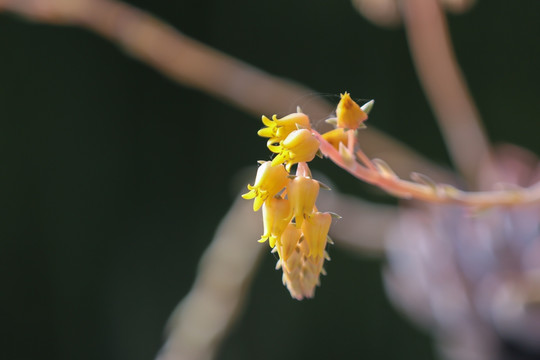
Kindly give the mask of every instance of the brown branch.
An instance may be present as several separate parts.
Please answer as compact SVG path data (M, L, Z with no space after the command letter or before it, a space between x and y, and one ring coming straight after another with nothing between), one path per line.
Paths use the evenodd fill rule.
M466 85L464 77L459 68L452 47L445 18L440 5L436 0L401 0L400 4L411 51L417 72L444 136L450 153L458 169L471 186L478 187L478 169L482 163L490 162L490 146L478 112ZM492 169L488 165L484 170Z
M26 17L35 21L59 25L75 25L94 31L125 49L136 58L179 83L205 92L231 104L259 118L263 114L286 114L290 112L291 102L316 92L293 82L273 76L230 56L209 47L184 35L159 19L127 4L110 0L0 0L0 11L9 11ZM448 178L445 172L401 143L371 128L369 136L362 140L363 147L371 153L385 153L385 157L398 173L405 175L414 169L431 174L436 179ZM303 110L314 119L325 119L333 110L333 105L316 96L312 101L303 105Z

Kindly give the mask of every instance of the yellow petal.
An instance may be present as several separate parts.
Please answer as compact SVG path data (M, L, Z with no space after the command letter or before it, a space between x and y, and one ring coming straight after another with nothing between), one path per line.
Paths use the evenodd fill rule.
M242 195L241 194L242 198L249 200L252 199L256 197L256 191L254 190L253 190L249 191L249 192Z
M253 211L258 211L264 203L264 199L263 199L259 196L255 198L253 205Z

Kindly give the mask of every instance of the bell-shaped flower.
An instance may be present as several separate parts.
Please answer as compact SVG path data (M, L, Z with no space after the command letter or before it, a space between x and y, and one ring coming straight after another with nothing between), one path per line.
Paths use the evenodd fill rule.
M282 234L292 218L292 213L289 200L278 197L272 197L265 202L263 206L263 217L264 233L259 241L262 242L269 240L269 245L273 248L282 235Z
M266 127L258 130L258 136L270 138L269 142L278 142L283 140L292 132L300 128L305 128L310 129L310 121L307 115L299 112L287 115L279 120L276 115L273 115L272 120L262 115L262 122Z
M277 249L282 263L287 264L288 260L293 252L294 252L302 235L301 230L296 228L293 224L289 223L281 235L281 237L277 245Z
M258 169L254 185L248 185L249 192L241 196L245 199L254 199L253 210L258 211L264 202L268 199L273 197L281 191L289 182L288 174L283 165L272 166L272 162L268 161L262 164Z
M302 231L309 250L308 256L317 259L324 256L324 252L326 245L329 230L332 218L330 213L315 212L304 220L302 227Z
M345 92L344 94L341 94L341 99L338 105L336 110L337 122L337 127L341 128L350 129L354 130L359 128L364 127L363 123L368 117L368 116L357 103L352 100L349 93Z
M313 212L315 204L319 191L319 182L309 177L297 176L292 180L291 180L287 187L287 195L292 205L297 228L301 227L304 220L304 217L309 215Z
M278 154L272 161L273 166L285 163L287 171L290 171L291 165L301 162L309 162L314 158L319 148L320 142L311 134L310 130L304 129L300 129L292 132L282 141L278 145L268 144L268 148L273 152Z
M346 132L343 128L337 127L339 128L334 129L323 134L322 135L323 138L329 143L337 150L339 150L339 144L342 143L347 147L348 145L348 136Z

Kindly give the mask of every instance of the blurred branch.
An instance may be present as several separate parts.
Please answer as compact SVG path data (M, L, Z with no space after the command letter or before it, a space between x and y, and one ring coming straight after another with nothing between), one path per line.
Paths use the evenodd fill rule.
M259 214L253 212L251 203L237 196L237 199L219 226L211 243L202 256L194 286L173 312L168 325L168 339L156 360L207 360L212 359L223 338L238 315L246 298L250 283L257 263L263 250L267 249L267 245L258 243L256 239L260 237L261 229ZM336 244L358 252L380 255L384 248L383 242L385 231L396 221L397 209L391 206L375 205L333 191L322 194L320 201L332 209L348 215L332 228L332 235L337 239Z
M220 52L184 35L152 15L121 2L108 0L0 0L0 11L9 11L26 17L32 20L57 25L76 25L93 31L121 46L133 56L170 78L181 84L206 92L258 117L262 114L289 113L293 100L317 93L312 90L290 81L273 76L239 60ZM388 162L392 163L397 173L407 174L413 169L430 174L433 178L447 177L442 170L401 143L371 128L368 137L363 140L364 148L373 153L384 152ZM312 101L303 105L303 110L314 119L325 119L333 110L333 106L321 98L315 96Z
M374 23L380 26L396 26L402 21L399 9L399 2L403 0L352 0L353 4L361 14ZM445 9L455 13L460 13L469 9L475 2L475 0L438 0L445 8Z
M483 163L490 162L490 150L489 143L478 112L469 91L454 54L446 21L441 7L436 0L401 0L400 5L412 55L419 77L447 143L448 148L457 168L467 181L469 185L478 186L479 166ZM489 166L483 170L489 170Z
M207 360L212 358L223 337L236 318L245 300L251 279L260 255L265 247L257 242L262 229L258 214L254 213L251 204L238 196L234 204L219 226L212 242L201 258L197 276L192 289L176 308L171 316L168 326L169 336L157 359L162 360Z

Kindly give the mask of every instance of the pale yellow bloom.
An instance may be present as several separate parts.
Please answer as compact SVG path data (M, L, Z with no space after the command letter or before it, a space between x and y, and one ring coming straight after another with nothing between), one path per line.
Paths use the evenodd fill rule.
M287 187L287 195L293 208L296 225L299 229L304 221L304 217L309 215L313 212L319 189L319 182L309 177L297 176L292 180L291 180Z
M291 165L301 162L309 162L314 158L319 148L320 143L311 133L308 129L300 129L292 132L282 141L277 145L273 145L269 144L268 147L271 151L278 154L272 161L273 166L285 163L287 171L290 171Z
M259 241L262 242L269 240L269 245L273 248L282 235L285 229L290 222L292 217L292 211L289 200L287 199L272 197L263 204L263 215L264 233Z
M337 127L342 128L355 130L364 126L363 123L368 117L358 104L352 100L349 93L345 92L344 94L341 94L341 99L338 105L336 110L337 122Z
M316 259L324 257L324 251L326 246L328 234L332 219L330 213L315 212L304 220L302 227L302 231L309 250L308 256Z
M281 262L287 264L288 260L293 253L296 249L299 241L302 235L301 230L297 228L293 224L289 223L283 232L277 246L277 250L281 260Z
M265 162L258 168L254 186L249 185L247 186L250 191L242 196L245 199L255 199L253 206L254 211L258 211L264 202L269 198L271 198L280 192L289 182L288 174L283 165L273 166L270 161Z

